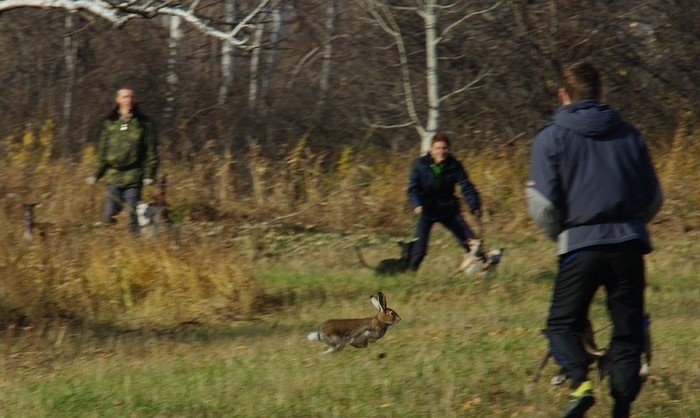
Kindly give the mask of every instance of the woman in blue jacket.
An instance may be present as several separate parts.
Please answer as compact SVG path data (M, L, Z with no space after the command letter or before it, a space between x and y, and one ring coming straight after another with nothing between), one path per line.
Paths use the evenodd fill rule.
M413 164L408 189L408 198L415 214L419 216L416 228L416 241L409 262L409 267L414 271L418 269L427 252L427 246L431 229L434 223L439 222L454 234L461 246L468 250L466 241L474 235L460 213L460 206L455 195L455 186L459 185L462 191L463 196L472 214L478 218L481 216L479 195L476 189L469 179L461 163L449 153L450 139L445 133L438 132L432 139L429 153L417 159Z

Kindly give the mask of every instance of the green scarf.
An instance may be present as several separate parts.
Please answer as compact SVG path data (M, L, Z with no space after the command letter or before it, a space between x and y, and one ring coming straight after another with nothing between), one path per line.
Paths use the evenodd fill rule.
M442 173L444 168L444 164L438 164L432 163L430 166L434 174L434 176L433 185L434 189L439 189L441 182Z

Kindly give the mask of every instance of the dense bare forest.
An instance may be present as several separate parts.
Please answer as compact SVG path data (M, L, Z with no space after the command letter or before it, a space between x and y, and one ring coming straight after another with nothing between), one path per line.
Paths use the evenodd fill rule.
M418 154L421 136L439 129L453 133L460 148L527 143L556 105L557 74L561 65L579 59L591 59L605 74L608 101L641 128L654 147L668 147L679 123L692 127L697 116L692 113L699 105L700 4L692 0L680 0L502 1L443 2L439 1L307 0L266 2L256 11L257 2L230 0L165 2L129 2L135 10L144 3L185 9L209 25L227 30L249 17L239 45L227 42L172 14L142 13L117 25L83 8L73 12L59 8L21 7L22 1L0 2L0 75L4 89L0 102L2 154L29 129L37 130L51 120L54 158L75 158L86 144L94 144L99 118L110 109L113 92L119 85L133 86L145 111L158 122L162 146L176 159L186 158L209 146L221 154L229 146L234 155L243 155L253 143L269 156L286 153L304 136L307 145L320 152L340 153L344 144L361 150L392 146ZM123 2L95 2L109 5Z

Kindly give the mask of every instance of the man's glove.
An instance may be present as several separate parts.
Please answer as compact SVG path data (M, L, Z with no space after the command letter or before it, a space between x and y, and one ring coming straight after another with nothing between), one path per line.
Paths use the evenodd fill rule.
M90 176L85 179L85 180L88 185L93 185L95 184L97 180L95 176Z
M150 178L146 178L144 179L143 180L143 185L145 186L149 186L153 184L154 182L154 180Z
M472 211L472 215L478 219L480 219L482 215L480 208Z

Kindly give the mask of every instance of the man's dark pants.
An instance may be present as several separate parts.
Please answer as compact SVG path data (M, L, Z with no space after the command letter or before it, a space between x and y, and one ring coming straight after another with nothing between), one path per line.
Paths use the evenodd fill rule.
M105 199L102 218L103 224L108 225L114 223L113 217L117 215L126 204L129 218L129 222L128 227L132 234L138 235L139 229L138 219L136 213L136 206L140 200L141 190L139 187L120 188L112 185L107 185L107 195Z
M613 323L612 339L610 345L611 361L610 378L611 394L620 407L628 406L636 398L641 386L639 374L641 354L644 342L644 295L645 279L643 253L640 244L634 241L624 243L586 248L561 256L559 262L559 272L555 282L547 325L546 333L549 339L552 355L572 380L572 388L576 387L587 378L589 359L583 347L580 336L586 322L590 304L598 287L603 285L606 290L608 311Z
M415 233L417 240L414 245L409 263L409 267L414 271L418 269L427 253L427 247L432 226L437 222L442 224L455 236L459 243L463 248L468 249L466 242L468 239L474 237L474 235L460 214L438 219L431 218L421 215L417 223Z

